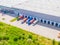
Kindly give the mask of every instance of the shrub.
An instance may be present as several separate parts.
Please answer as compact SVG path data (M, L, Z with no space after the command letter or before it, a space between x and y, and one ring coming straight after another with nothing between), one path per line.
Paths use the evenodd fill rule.
M60 45L60 42L57 44Z
M26 37L22 37L23 41L25 38Z
M27 41L30 45L32 41L31 39L27 39Z
M2 20L5 20L5 18L2 18Z
M24 32L23 35L25 35Z
M55 45L55 40L54 38L52 43L54 44L52 45Z
M0 37L0 42L2 39L2 37Z
M21 36L19 36L19 39L21 39Z
M18 39L19 38L14 38L14 41L17 41Z
M9 37L3 37L3 40L9 40Z
M28 35L30 36L28 38L32 39L32 35Z

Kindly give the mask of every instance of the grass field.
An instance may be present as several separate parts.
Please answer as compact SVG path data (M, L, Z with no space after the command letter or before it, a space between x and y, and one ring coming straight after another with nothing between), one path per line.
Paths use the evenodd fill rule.
M57 43L54 39L54 41L48 38L46 38L42 36L40 36L30 32L24 30L16 27L14 26L13 26L0 22L0 45L58 45L58 41Z

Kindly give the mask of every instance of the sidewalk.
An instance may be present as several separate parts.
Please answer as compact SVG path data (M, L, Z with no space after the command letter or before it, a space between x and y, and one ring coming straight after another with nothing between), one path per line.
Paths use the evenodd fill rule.
M9 21L15 17L8 16L10 15L5 15L3 17L0 13L0 21L2 22L6 22L4 23L10 24L17 27L21 28L27 31L32 32L36 34L41 35L48 38L58 40L56 41L60 41L60 39L57 38L57 36L59 32L58 30L53 29L46 27L38 25L32 26L33 25L28 26L26 23L22 24L21 25L21 20L19 21L11 22ZM5 20L2 20L2 18L5 18Z

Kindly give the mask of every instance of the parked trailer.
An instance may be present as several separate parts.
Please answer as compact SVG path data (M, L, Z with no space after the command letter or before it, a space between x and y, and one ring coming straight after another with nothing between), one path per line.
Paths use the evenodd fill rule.
M26 21L26 23L30 23L28 22L34 18L30 16L31 17L27 19L29 20Z
M36 18L34 18L27 24L30 25L35 21L36 21Z
M28 16L24 16L24 19L22 20L22 24L26 22L28 20Z
M33 26L35 26L39 21L37 18L36 21L33 22Z
M18 21L24 18L24 15L20 14L22 15L18 16L17 22Z

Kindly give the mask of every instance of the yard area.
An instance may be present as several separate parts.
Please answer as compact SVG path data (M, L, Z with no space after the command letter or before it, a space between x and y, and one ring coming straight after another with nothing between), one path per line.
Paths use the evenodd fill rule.
M57 41L49 39L50 38L46 38L42 36L38 35L35 34L24 30L16 27L14 26L9 25L2 22L0 22L0 45L59 45Z

